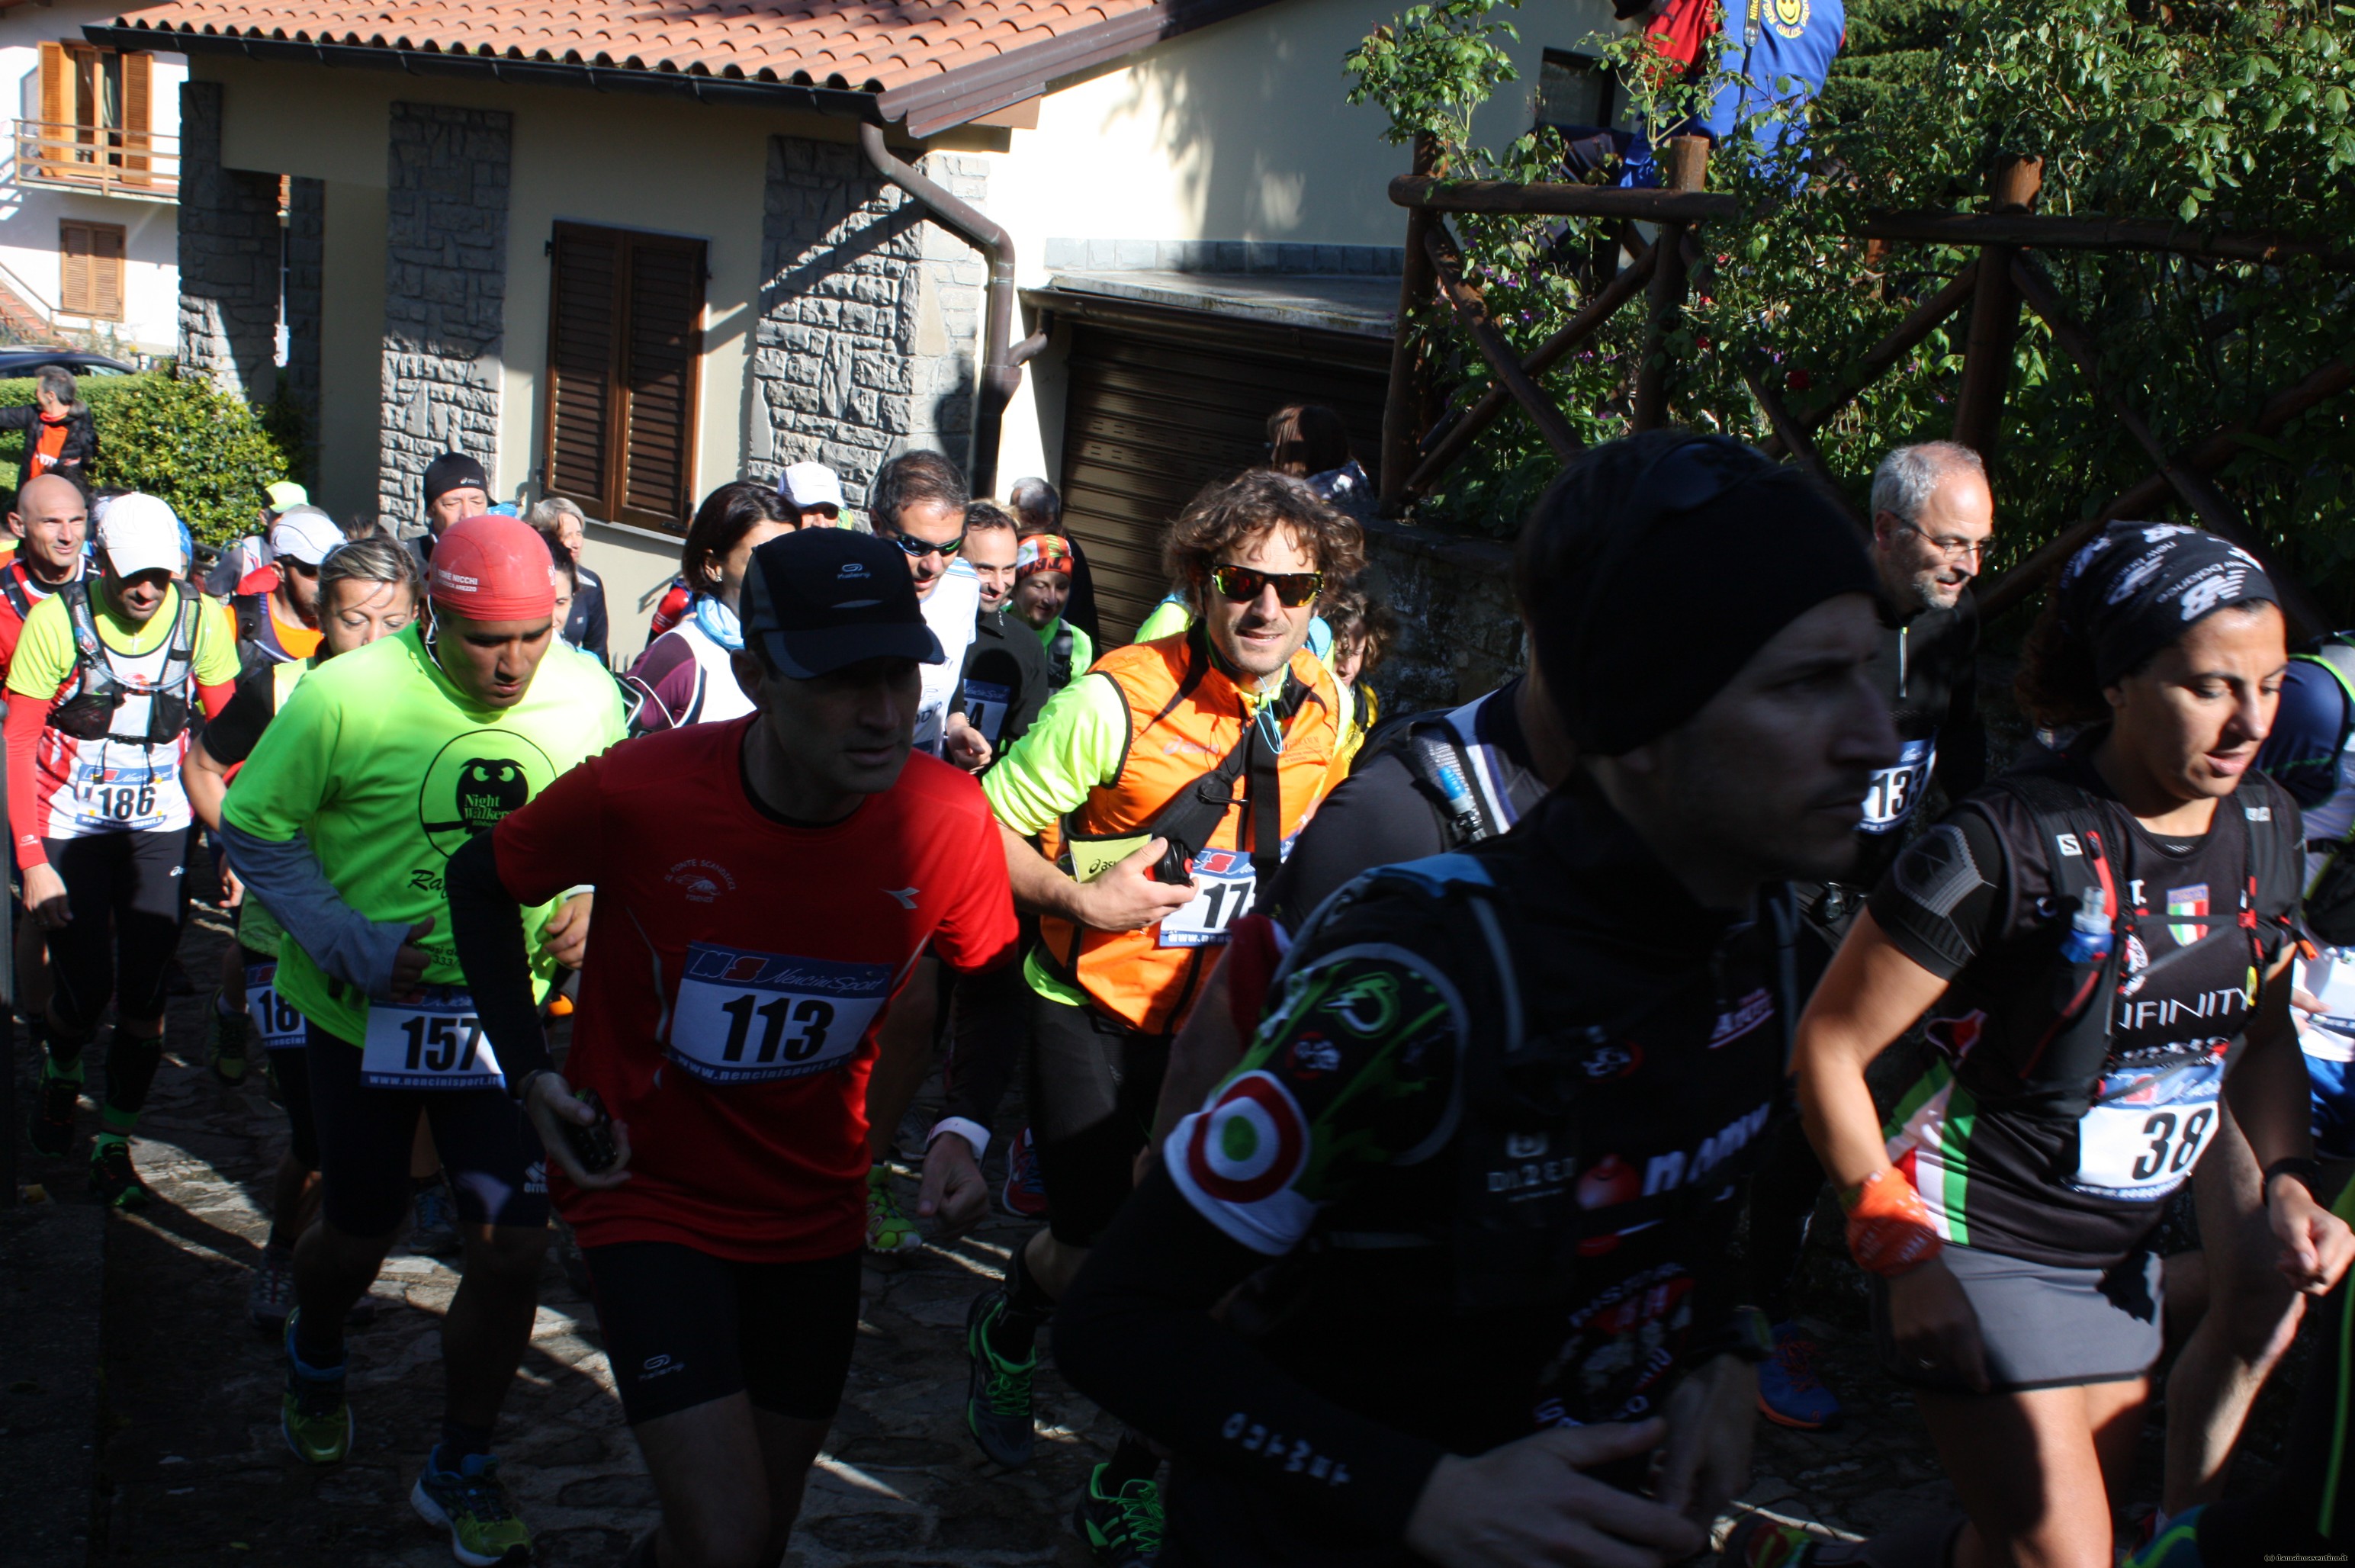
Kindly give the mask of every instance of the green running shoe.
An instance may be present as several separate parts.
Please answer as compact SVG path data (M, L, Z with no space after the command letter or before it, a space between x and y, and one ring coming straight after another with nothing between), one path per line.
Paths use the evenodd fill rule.
M890 1186L889 1165L879 1164L870 1167L868 1187L867 1249L881 1255L900 1255L921 1249L924 1239L915 1220L904 1211Z
M1164 1528L1163 1505L1158 1483L1148 1478L1126 1481L1115 1494L1106 1495L1101 1488L1106 1465L1095 1467L1074 1510L1074 1529L1089 1547L1094 1561L1105 1568L1149 1568L1160 1549Z
M286 1389L282 1404L282 1430L292 1451L307 1464L322 1465L339 1463L348 1456L355 1428L346 1396L346 1374L343 1367L324 1371L304 1365L295 1350L297 1320L301 1309L296 1306L286 1316L283 1343L287 1366Z
M206 1009L204 1037L207 1057L212 1072L222 1083L233 1087L244 1083L249 1070L249 1020L243 1013L225 1014L221 1007L221 993L217 990Z
M436 1470L430 1456L410 1495L411 1507L427 1523L449 1529L453 1558L471 1568L491 1568L499 1564L524 1564L531 1562L531 1534L516 1511L512 1494L497 1475L497 1461L489 1455L466 1456L458 1472Z
M71 1152L75 1139L75 1124L83 1080L53 1074L45 1064L27 1130L27 1139L34 1151L47 1157L60 1157Z
M1038 1361L1036 1349L1019 1362L1002 1358L989 1344L988 1328L1005 1315L1007 1299L1003 1288L977 1296L968 1312L966 1346L970 1369L965 1417L969 1428L987 1459L1010 1468L1028 1464L1034 1452L1033 1381Z
M106 1207L128 1211L144 1207L152 1194L135 1169L125 1140L118 1137L101 1137L94 1149L90 1172L90 1188Z

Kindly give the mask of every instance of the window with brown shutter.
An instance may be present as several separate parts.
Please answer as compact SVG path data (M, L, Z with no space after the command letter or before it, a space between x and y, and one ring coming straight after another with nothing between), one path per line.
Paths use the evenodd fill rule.
M124 226L69 221L60 222L60 258L61 263L60 314L117 322L124 318L124 280L126 232Z
M691 511L706 256L704 241L559 222L551 239L551 308L546 414L544 490L570 496L600 518L683 534Z
M156 185L152 123L152 55L45 40L38 45L38 121L20 128L19 161L35 177L88 185L144 187Z

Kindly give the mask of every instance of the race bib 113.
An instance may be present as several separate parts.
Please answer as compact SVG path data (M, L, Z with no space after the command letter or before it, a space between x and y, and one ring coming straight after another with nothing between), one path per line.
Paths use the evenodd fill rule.
M803 1076L837 1065L855 1051L889 997L894 973L887 966L779 955L696 942L689 946L669 1024L668 1056L695 1077L718 1085L753 1083Z

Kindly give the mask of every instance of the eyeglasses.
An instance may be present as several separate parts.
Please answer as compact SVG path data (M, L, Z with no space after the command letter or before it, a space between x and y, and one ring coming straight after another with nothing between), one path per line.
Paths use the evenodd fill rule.
M1231 564L1215 566L1209 576L1211 585L1223 598L1237 603L1256 600L1267 588L1273 587L1279 604L1291 609L1309 604L1322 590L1324 572L1271 573Z
M1915 525L1909 523L1899 523L1900 531L1913 534L1947 562L1958 562L1968 560L1983 562L1991 549L1991 540L1974 540L1954 538L1940 538L1929 536Z
M936 553L947 558L954 555L962 549L962 537L944 541L927 540L905 533L892 532L879 536L896 546L912 559Z

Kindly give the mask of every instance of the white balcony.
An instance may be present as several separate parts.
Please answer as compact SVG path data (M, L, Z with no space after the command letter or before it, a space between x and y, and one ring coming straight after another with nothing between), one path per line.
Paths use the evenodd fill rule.
M15 123L15 179L17 183L148 201L176 202L179 169L178 138L172 135L93 125L59 123L20 119Z

